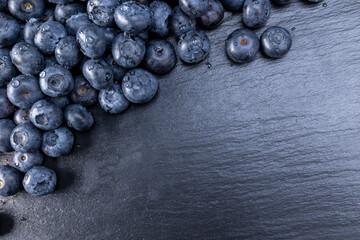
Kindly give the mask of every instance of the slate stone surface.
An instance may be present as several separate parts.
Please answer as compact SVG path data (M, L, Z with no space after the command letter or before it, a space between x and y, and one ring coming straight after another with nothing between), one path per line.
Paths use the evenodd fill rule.
M293 30L294 41L292 49L284 59L271 60L259 55L255 61L244 65L233 64L225 57L224 40L232 31L241 26L241 14L227 14L221 26L208 33L213 45L209 58L200 64L192 66L180 63L170 74L160 78L160 91L155 100L143 106L132 105L124 114L115 116L105 115L98 106L92 109L97 125L88 133L76 134L76 146L71 155L57 159L47 159L45 165L52 167L58 172L59 188L53 195L36 198L22 192L13 197L0 199L0 239L241 239L360 239L360 147L360 1L326 1L327 7L322 4L312 5L295 0L291 5L281 8L275 7L267 26L279 25ZM10 155L1 155L0 164L10 163Z

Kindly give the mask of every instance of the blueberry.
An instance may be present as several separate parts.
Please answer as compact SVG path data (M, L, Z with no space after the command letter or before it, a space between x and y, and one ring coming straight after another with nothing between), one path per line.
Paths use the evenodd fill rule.
M45 59L45 68L52 67L52 66L59 67L60 65L57 61L55 56L46 56Z
M113 114L117 114L122 112L127 109L129 105L129 101L125 97L122 91L121 85L119 84L114 84L113 86L107 89L104 89L100 91L99 96L99 102L101 107L108 113Z
M116 8L114 15L115 22L122 31L128 33L137 34L149 28L151 23L151 12L149 7L138 2L134 1L125 2Z
M244 4L244 1L246 0L222 0L222 2L225 8L230 10L233 11L238 11L242 9Z
M36 34L40 28L40 27L43 23L43 21L39 19L31 18L25 25L23 31L23 37L25 41L29 43L34 44L34 38Z
M288 4L292 1L290 0L273 0L274 3L283 5Z
M118 65L124 68L133 68L139 65L143 59L145 54L146 48L144 43L140 38L122 34L119 34L113 41L112 48L112 52L114 59Z
M73 2L75 3L63 4L59 4L55 7L54 14L55 20L62 24L64 24L66 21L68 19L73 15L80 13L85 12L85 8L86 9L84 4L79 2Z
M44 22L51 21L56 21L54 11L52 8L47 8L42 16L43 17L41 17Z
M256 28L261 26L265 24L269 18L270 16L271 11L271 7L270 0L245 0L243 8L243 20L246 26L250 28Z
M107 88L112 85L113 85L114 81L114 76L112 70L112 68L102 59L96 60L90 59L84 64L83 69L83 73L84 77L88 80L92 87L99 90Z
M74 141L74 137L71 131L71 130L66 127L62 126L54 130L48 131L43 134L42 150L47 156L54 157L60 157L70 153L71 150L73 146Z
M205 59L209 54L211 49L211 45L210 41L208 37L204 31L200 31L194 30L186 33L182 35L179 39L178 46L177 45L179 57L185 62L188 63L197 63Z
M42 165L43 159L43 157L40 151L37 151L29 153L15 152L13 158L13 162L15 166L15 168L22 172L26 173L28 171L33 167Z
M115 23L114 18L114 14L115 10L120 4L118 0L89 0L87 4L87 11L90 19L97 25L101 27L106 27L113 26Z
M11 59L9 55L5 55L0 54L0 87L2 87L7 84L8 84L10 80L18 74L16 67L12 64Z
M263 53L269 57L276 58L280 58L284 56L290 49L292 44L292 38L289 32L289 31L284 28L280 27L270 27L262 34L261 39L261 46Z
M33 152L39 149L41 145L42 139L42 133L31 123L26 123L18 126L14 128L10 136L10 142L12 147L15 151L22 152Z
M114 28L102 28L106 41L107 49L111 51L112 44L113 40L120 32L120 31Z
M10 50L10 55L12 62L22 74L26 74L35 75L42 71L45 65L44 58L43 56L34 45L31 44L26 42L22 42L15 44L11 51Z
M16 125L20 125L22 124L31 122L30 119L30 110L26 109L18 109L14 114L14 121Z
M72 90L74 85L74 81L72 75L70 71L64 68L60 67L48 67L41 72L39 80L41 89L45 95L52 97L56 97L63 96L69 94Z
M226 52L230 59L237 63L243 63L252 61L255 57L258 52L260 43L258 37L252 30L244 29L238 29L233 32L226 40Z
M4 13L0 12L0 48L1 48L9 47L17 41L21 30L20 24L12 17Z
M57 61L60 65L69 69L73 68L75 66L80 62L82 58L82 54L77 44L76 39L74 36L68 36L60 40L55 49L55 56Z
M3 88L0 88L0 119L3 118L5 118L9 116L15 111L15 107L14 106L9 100L7 96L7 90Z
M90 106L96 103L98 94L98 91L92 87L88 81L81 75L75 78L75 82L73 90L71 94L70 93L71 100L75 103L80 104L84 106Z
M224 9L220 1L216 0L209 0L209 5L208 10L205 12L206 13L199 18L198 17L198 22L201 27L206 28L210 28L214 27L220 23L224 17Z
M34 43L37 48L44 54L45 54L49 55L54 53L55 48L57 44L63 38L67 36L67 33L65 27L61 24L55 21L47 21L40 26L39 30L36 34L34 39Z
M26 109L30 108L35 102L45 97L44 96L40 88L38 79L30 75L19 75L11 80L11 81L7 86L7 96L11 103L20 108Z
M57 182L57 178L56 174L53 170L48 168L44 166L35 166L29 170L25 175L22 183L25 190L25 191L34 196L41 196L46 195L52 193L55 189Z
M80 27L77 32L76 37L78 43L83 54L90 58L97 58L101 57L104 53L106 49L106 39L104 34L102 30L96 26L94 25L87 25Z
M158 89L158 81L151 73L139 68L131 70L124 76L122 84L122 88L124 96L131 102L136 103L145 103L151 100L155 95Z
M94 24L89 19L87 13L80 13L70 17L70 18L66 20L66 28L67 32L69 35L73 35L75 36L77 32L80 27Z
M20 191L21 187L21 175L19 171L13 167L9 166L10 165L0 166L0 195L3 196L11 196L15 194Z
M28 20L31 18L37 18L41 17L44 12L45 8L45 5L44 0L8 0L8 8L12 15L21 20Z
M66 122L67 126L81 132L89 130L92 126L94 121L92 116L91 113L86 110L86 108L79 104L73 104L66 107L66 108L64 112L64 121Z
M172 14L170 18L169 26L173 33L178 37L187 32L195 29L196 23L196 22L195 18L190 17L183 13L181 9L178 6L173 9Z
M167 35L169 31L168 22L171 15L172 11L171 7L165 2L161 1L155 1L150 4L150 9L153 15L152 18L151 24L150 31L160 37L163 37Z
M52 102L56 105L62 109L63 109L68 105L70 104L70 100L68 95L64 96L54 97L49 97L46 99Z
M144 60L144 64L145 66L148 70L157 74L163 74L170 71L175 65L177 61L176 54L175 50L173 46L169 41L165 40L153 40L148 43L146 52Z
M182 11L189 16L192 17L196 18L201 16L206 13L207 10L209 5L209 0L179 0L179 5Z
M109 65L112 68L114 76L114 81L121 81L123 77L127 71L126 69L119 66L114 59L112 53L111 53L107 55L105 60Z
M53 103L53 102L46 100L40 100L33 105L30 111L30 119L33 124L38 128L42 130L52 130L57 128L62 124L63 120L63 113L60 107Z
M0 152L12 152L13 150L13 149L10 142L10 136L12 131L16 126L16 125L12 120L6 119L0 119Z

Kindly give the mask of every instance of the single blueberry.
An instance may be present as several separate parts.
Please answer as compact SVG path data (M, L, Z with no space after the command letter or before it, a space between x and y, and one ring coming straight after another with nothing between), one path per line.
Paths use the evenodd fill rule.
M26 74L35 75L37 74L44 69L45 63L43 55L41 54L35 46L29 43L25 42L22 42L15 44L10 52L10 55L12 62L22 74Z
M244 1L246 0L222 0L222 2L225 8L230 10L233 11L238 11L242 9L244 4Z
M114 81L121 81L124 75L125 75L127 71L128 70L118 65L114 59L112 53L109 53L106 57L106 61L112 69L114 74Z
M54 130L44 132L43 136L42 147L41 147L43 152L48 156L53 157L60 157L70 153L71 150L73 146L74 141L74 137L71 131L71 130L66 127L62 126Z
M26 173L22 182L25 191L34 196L41 196L46 195L53 192L55 189L57 182L57 178L56 174L53 170L48 168L44 166L34 166Z
M124 68L133 68L139 65L143 59L145 54L146 48L144 43L140 38L122 34L119 34L113 41L112 48L112 52L114 59L118 65Z
M29 153L15 152L13 158L13 162L15 166L15 168L22 172L26 173L28 171L33 167L42 165L43 159L43 157L40 151L37 151Z
M65 27L61 24L55 21L47 21L41 25L38 31L35 36L34 41L35 46L44 54L48 55L53 54L56 46L62 38L66 37L67 33Z
M108 113L113 114L117 114L122 112L128 108L129 104L129 102L122 92L122 88L120 84L114 84L114 85L106 89L101 90L99 94L99 102L101 107Z
M78 43L83 54L90 58L97 58L101 57L104 53L106 49L106 39L104 33L101 29L94 25L86 25L81 27L80 27L77 32L76 37Z
M269 57L276 58L280 58L284 56L290 49L292 44L292 38L289 32L289 31L284 28L280 27L270 27L262 34L261 39L261 48L265 55Z
M62 24L64 24L68 18L69 19L72 16L76 14L85 12L86 10L85 4L84 4L80 2L73 2L75 3L64 4L60 4L56 5L54 12L54 16L56 20L57 21Z
M22 124L31 122L30 119L30 110L26 109L18 109L14 114L14 121L16 125L20 125Z
M33 152L39 149L41 145L42 139L42 135L41 131L36 128L32 123L26 123L18 126L14 128L10 136L10 142L12 147L15 151L22 152Z
M40 81L40 87L44 94L51 97L56 97L63 96L69 94L72 90L74 85L74 81L72 75L70 71L64 68L60 67L49 67L45 69L40 73L39 83Z
M115 10L120 4L119 0L89 0L87 4L87 12L89 16L89 20L90 19L97 25L101 27L109 27L114 25L115 23L114 18L114 14Z
M171 7L166 2L162 1L155 1L150 4L150 9L152 13L152 17L150 31L156 35L160 37L163 37L167 35L169 31L168 23L171 15L172 11Z
M13 150L13 149L10 142L10 136L12 131L16 126L16 125L12 120L6 119L0 119L0 152L12 152Z
M21 20L28 20L31 18L40 18L44 12L45 8L45 4L44 0L8 0L8 8L12 15Z
M68 106L67 106L65 110L64 111L64 121L66 122L67 126L81 132L89 130L92 126L94 122L93 118L90 112L86 110L86 108L79 104L72 104Z
M176 54L175 50L173 46L169 41L165 40L151 40L148 44L144 60L144 64L147 69L152 72L158 74L163 74L169 72L175 65L177 61Z
M2 87L9 83L11 79L17 75L18 73L17 69L13 64L9 55L1 54L0 55L0 87Z
M243 29L238 29L231 33L231 35L227 38L226 43L226 52L230 59L237 63L243 63L252 61L255 57L258 52L260 43L258 38L256 34L252 31L247 29L241 28Z
M74 103L80 104L87 107L92 105L96 103L98 94L98 91L90 85L90 84L82 75L75 77L75 82L73 90L70 95L71 99Z
M19 23L12 17L4 13L0 12L0 48L10 47L13 44L17 41L21 30L21 27Z
M15 194L20 191L21 187L21 175L19 171L13 167L8 165L6 165L0 167L0 195L3 196L11 196Z
M270 0L245 0L243 8L243 21L247 27L252 28L256 28L261 26L265 24L269 18L271 13L271 7Z
M182 35L179 39L178 46L177 45L178 52L180 59L187 63L197 63L205 59L209 54L211 49L211 45L210 41L208 37L204 31L200 31L194 30L186 33Z
M46 100L40 100L33 105L30 111L30 119L33 124L38 128L45 131L50 130L56 129L57 128L62 124L63 120L63 113L60 107L53 103L53 102Z
M9 100L7 96L7 90L3 88L0 88L0 119L3 118L5 118L9 116L16 110L14 106Z
M207 29L217 26L222 20L224 17L224 9L220 1L218 0L209 0L209 6L207 11L206 11L204 15L197 19L200 26Z
M173 33L178 37L187 32L195 29L196 25L196 19L188 16L183 12L182 11L179 6L178 6L173 9L172 14L170 18L169 26Z
M122 84L122 88L124 96L131 102L140 104L145 103L151 100L155 96L159 86L157 78L150 73L142 69L139 68L131 70L124 76Z
M179 0L179 5L182 11L186 14L191 17L197 18L201 16L206 13L207 10L209 5L209 0Z
M65 26L68 34L71 35L76 36L76 34L78 30L80 27L94 24L89 19L87 13L79 13L70 17L70 18L66 20L66 24Z
M68 95L64 95L66 96L52 97L47 97L47 101L48 100L52 102L56 105L62 109L63 109L68 105L70 104L70 100Z
M40 19L31 18L25 25L23 31L23 37L25 41L29 43L34 44L34 39L37 32L39 31L40 27L43 23L44 22Z
M73 68L75 66L80 62L82 58L82 54L77 44L76 39L74 36L68 36L60 40L55 49L55 56L57 61L60 65L69 69Z

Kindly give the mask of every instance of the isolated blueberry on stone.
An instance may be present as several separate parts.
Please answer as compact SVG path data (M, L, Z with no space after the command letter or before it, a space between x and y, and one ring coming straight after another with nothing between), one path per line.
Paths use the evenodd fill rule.
M284 56L290 49L292 44L292 38L289 32L289 31L284 28L280 27L270 27L262 34L261 39L261 48L265 55L269 57L276 58L280 58Z
M22 183L25 190L25 191L34 196L41 196L46 195L53 192L55 189L57 182L57 178L56 174L53 170L48 168L44 166L35 166L29 170L25 175Z
M237 63L244 63L252 61L255 57L259 50L260 43L258 38L256 34L252 31L248 29L243 28L236 30L230 34L226 41L226 52L230 59Z

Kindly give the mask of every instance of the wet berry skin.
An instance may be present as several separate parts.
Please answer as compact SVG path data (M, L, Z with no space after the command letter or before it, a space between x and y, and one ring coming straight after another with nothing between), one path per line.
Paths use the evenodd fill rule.
M14 113L14 117L13 119L16 125L20 125L22 124L31 122L30 119L30 110L28 109L19 109Z
M196 26L196 22L195 18L190 17L185 14L180 8L179 6L178 6L173 9L172 14L170 18L169 27L176 36L179 37L183 34L189 31L194 30Z
M131 70L124 76L122 84L122 88L124 96L131 102L139 104L145 103L151 100L155 96L159 86L157 78L150 73L145 70L139 68Z
M7 87L7 94L8 98L12 104L20 108L27 109L31 108L32 105L37 101L45 97L41 91L38 79L30 75L19 75L11 80Z
M89 16L90 21L91 20L97 25L101 27L109 27L114 25L115 23L114 18L114 14L115 10L120 4L121 3L117 0L89 0L87 4L87 12Z
M4 88L0 88L0 119L3 118L5 118L9 116L16 110L14 106L9 100L7 96L7 90Z
M55 189L57 182L57 178L56 174L53 170L48 168L44 166L35 166L32 168L26 173L22 182L25 191L34 196L41 196L46 195L52 193Z
M74 141L74 137L70 129L64 126L63 126L54 130L48 131L43 133L43 139L41 148L44 153L48 156L53 157L60 157L70 153L71 150L73 146Z
M151 22L151 12L149 7L138 2L134 1L129 1L123 3L117 7L114 14L114 18L116 23L121 30L122 31L127 33L136 34L140 33L145 30L149 29Z
M30 111L30 119L33 124L38 128L45 131L50 130L56 129L57 128L62 124L63 120L63 113L60 107L53 103L53 102L44 99L35 103L32 107Z
M197 63L203 61L209 54L211 49L211 45L210 41L208 37L204 31L200 31L194 30L195 31L190 31L182 35L179 39L177 48L180 59L187 63Z
M85 56L89 57L90 58L97 58L101 57L104 53L106 49L106 39L104 34L102 30L96 26L94 25L86 25L79 28L76 34L76 38L81 50Z
M64 24L66 21L68 19L73 15L80 13L87 11L86 10L85 4L78 2L73 2L75 3L64 4L60 4L56 5L54 12L54 16L57 22Z
M291 35L287 29L280 27L270 27L263 33L260 40L261 42L261 48L264 54L272 58L280 58L284 56L290 49L292 44L292 39Z
M34 43L37 48L44 54L48 55L53 54L56 46L62 38L66 37L67 33L65 27L61 24L55 21L50 21L43 23L40 27L34 38Z
M13 149L10 142L10 136L12 131L16 126L16 125L12 120L6 119L0 119L0 152L12 152L13 150Z
M216 26L221 22L224 17L224 9L220 1L216 0L209 0L209 5L208 9L205 13L205 14L198 18L197 21L202 28L210 29Z
M128 35L120 34L113 40L112 48L112 52L114 59L118 65L124 68L132 68L136 67L140 64L144 57L146 49L145 44L139 37L133 37Z
M78 14L71 16L68 20L67 18L65 26L68 34L69 35L77 36L75 35L80 27L94 24L89 19L87 13L78 13Z
M12 62L22 74L26 74L35 75L37 74L44 69L45 63L44 58L43 56L35 46L29 43L25 42L21 42L16 44L15 44L10 52L10 57L12 61Z
M227 9L231 10L232 11L238 11L242 9L244 4L244 1L246 0L222 0L223 6Z
M114 76L111 67L102 59L96 60L90 59L84 64L83 69L82 71L85 78L90 83L92 87L98 90L104 89L109 87L109 86L113 85L114 81Z
M263 26L266 23L270 16L271 12L271 7L270 0L245 0L243 8L243 21L246 26L250 28L255 28Z
M169 72L175 65L177 61L176 54L175 50L173 46L169 41L165 40L153 40L148 43L146 52L144 60L144 64L147 69L152 72L158 74L163 74Z
M86 107L91 106L96 103L98 94L98 91L90 85L90 84L82 75L75 77L75 82L73 90L70 95L72 102L79 104L80 104Z
M19 171L13 167L8 165L5 165L0 167L0 195L3 196L11 196L15 194L20 191L21 187L21 175Z
M32 123L25 123L14 128L11 134L10 138L10 142L12 147L15 151L22 152L33 152L39 149L41 145L42 139L42 135L41 131L36 128Z
M83 55L82 54L77 44L76 39L74 36L68 36L60 40L55 49L55 56L58 63L63 67L70 69L77 65L81 60Z
M12 17L4 13L0 12L0 48L10 47L11 45L17 41L21 30L21 27L19 23Z
M41 19L31 18L25 25L23 29L23 37L25 41L29 43L34 44L34 38L36 34L40 28L40 27L43 23L43 21Z
M88 131L92 126L94 122L93 118L90 112L87 111L86 108L79 104L72 104L68 106L67 106L65 110L64 111L64 121L66 122L67 126L81 132L86 131Z
M244 28L235 30L227 39L226 42L226 52L230 59L237 63L244 63L252 61L255 57L259 50L260 43L258 37L253 31Z
M9 55L5 55L0 54L0 87L2 87L9 83L11 79L17 75L18 73L17 69L16 68L13 64Z
M68 94L72 91L74 85L74 81L72 75L70 71L64 68L60 67L48 67L43 70L40 74L39 83L40 81L40 87L43 93L47 95L47 96L54 97L64 96Z
M109 64L113 71L114 75L114 81L121 81L124 75L125 75L127 71L128 70L118 65L114 59L112 53L109 53L106 57L105 59L108 64Z
M31 18L40 18L43 14L45 9L45 5L44 0L8 0L8 8L12 15L21 20L28 20Z
M33 167L42 165L43 159L43 157L40 151L37 151L29 153L15 152L13 158L13 162L15 166L15 168L22 172L26 173L28 171Z
M120 84L114 84L114 85L106 89L101 90L99 93L99 101L100 105L104 110L106 112L112 114L117 114L122 112L128 108L129 104L129 102L124 95Z
M182 11L189 16L195 18L202 16L207 11L209 4L209 0L179 0L179 5Z
M151 22L150 31L154 34L160 37L164 37L168 34L169 30L168 22L171 15L172 11L171 7L165 2L163 1L155 1L150 4L150 9L153 14Z

